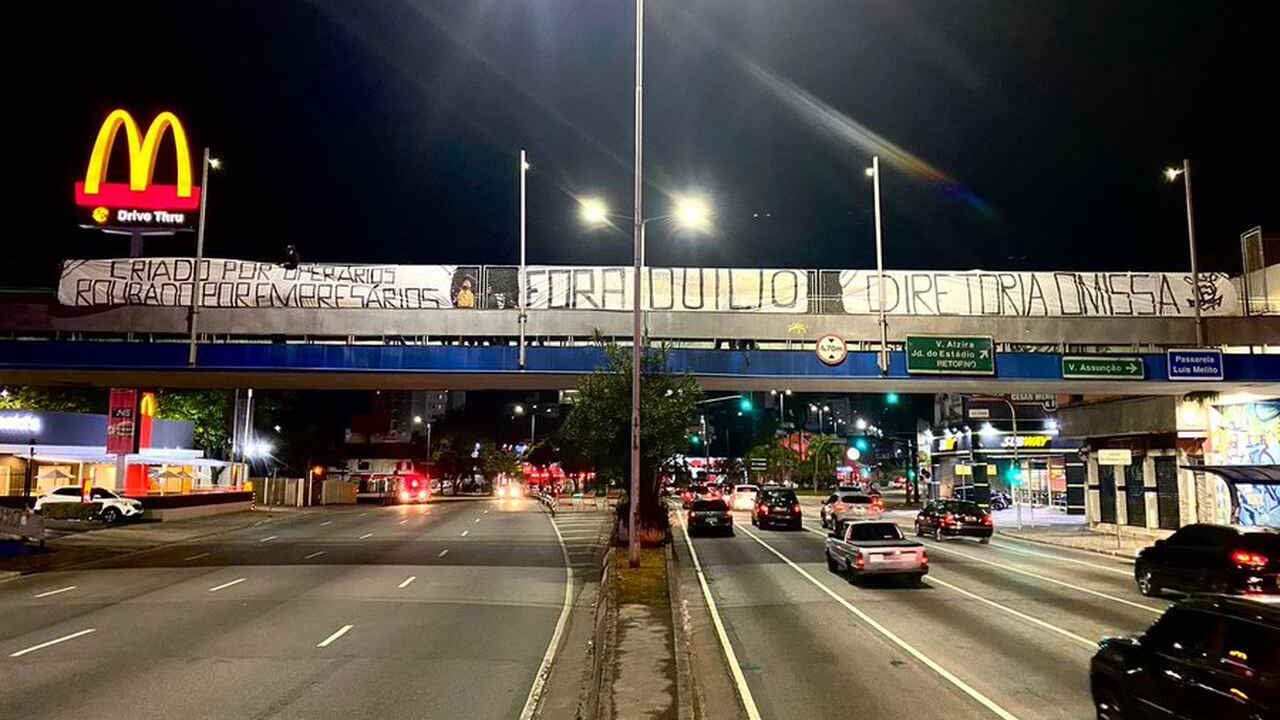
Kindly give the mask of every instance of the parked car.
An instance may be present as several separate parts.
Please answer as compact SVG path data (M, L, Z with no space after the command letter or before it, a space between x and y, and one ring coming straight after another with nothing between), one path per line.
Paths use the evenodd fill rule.
M760 491L757 495L751 518L752 524L758 527L767 527L781 524L792 529L798 530L802 528L802 516L801 507L794 491L789 489L771 488Z
M95 487L90 490L89 501L101 503L100 518L107 523L114 523L124 519L133 519L141 517L143 510L141 502L135 499L125 498L108 489ZM39 513L46 505L54 503L82 503L82 488L78 485L70 485L56 488L35 501L34 510Z
M692 535L701 531L714 531L733 536L733 518L728 503L721 498L715 499L697 499L692 502L687 515L687 531Z
M852 582L867 575L893 575L906 577L917 585L928 571L928 558L926 550L921 543L907 539L894 522L846 521L836 521L835 526L825 542L825 552L828 569L837 574L846 574Z
M834 522L843 519L866 519L870 520L879 519L883 513L884 505L881 497L858 492L843 492L833 494L824 501L820 509L820 522L824 528L833 527Z
M1260 720L1280 716L1280 609L1270 596L1264 600L1214 596L1185 600L1169 608L1144 634L1134 637L1104 637L1090 663L1090 682L1098 719L1105 720L1124 718L1166 718L1228 720Z
M731 507L735 510L753 510L759 489L756 485L736 485L731 496Z
M1249 529L1232 526L1211 524L1193 524L1182 527L1170 536L1140 551L1135 561L1134 572L1139 591L1145 595L1156 596L1167 590L1187 593L1200 591L1222 593L1280 593L1280 533L1272 529Z
M988 543L993 533L993 521L990 514L971 501L949 499L931 501L918 513L914 523L915 535L920 536L931 534L935 540L940 540L944 537L977 537L982 544Z

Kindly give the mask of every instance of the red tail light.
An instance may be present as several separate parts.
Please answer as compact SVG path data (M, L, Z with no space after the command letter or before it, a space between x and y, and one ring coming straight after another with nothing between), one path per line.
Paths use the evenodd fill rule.
M1231 555L1232 562L1239 566L1262 567L1268 565L1268 558L1264 555L1244 550L1234 550Z
M941 518L940 523L943 526L949 526L953 525L955 521L954 517L952 513L948 512Z
M801 505L796 502L791 509L793 514L797 515L801 514Z
M854 567L857 569L863 569L865 565L864 559L860 552L854 556Z
M883 509L884 505L884 501L881 497L877 496L872 498L871 504L878 508Z
M982 524L986 526L993 526L993 520L990 515L986 515L982 517Z
M769 511L768 507L764 505L760 505L757 509L757 513L762 515L766 515Z
M921 548L920 555L920 559L919 564L922 566L927 566L929 562L928 558L927 551Z
M842 512L846 510L846 505L842 502L836 502L833 507L834 512Z
M694 522L695 517L695 513L691 510L688 514L687 518L690 523Z

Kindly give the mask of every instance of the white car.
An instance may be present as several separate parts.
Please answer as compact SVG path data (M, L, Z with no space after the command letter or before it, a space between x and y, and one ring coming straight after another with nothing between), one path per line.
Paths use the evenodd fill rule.
M732 500L731 505L733 510L742 510L753 511L759 488L754 485L744 485L736 485L731 496Z
M140 518L143 512L142 504L136 499L124 498L110 490L95 487L90 490L90 501L102 503L101 517L104 522L114 523L126 518ZM45 505L53 503L81 503L82 488L76 484L57 488L36 500L34 508L38 513Z

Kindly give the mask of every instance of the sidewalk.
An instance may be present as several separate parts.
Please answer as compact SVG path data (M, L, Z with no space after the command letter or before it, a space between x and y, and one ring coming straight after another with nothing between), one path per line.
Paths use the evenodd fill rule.
M1020 531L1008 525L1003 526L997 525L997 535L1037 543L1088 551L1128 559L1134 559L1138 552L1154 542L1152 538L1139 535L1122 535L1118 537L1115 533L1091 531L1086 524L1081 523L1073 525L1040 526L1034 527L1025 526Z

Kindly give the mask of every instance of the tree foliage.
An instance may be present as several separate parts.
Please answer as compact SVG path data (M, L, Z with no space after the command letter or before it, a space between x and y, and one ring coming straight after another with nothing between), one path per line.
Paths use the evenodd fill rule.
M105 414L107 410L108 391L102 389L90 388L63 388L17 387L7 389L6 394L0 398L0 409L93 414Z
M228 429L229 397L225 390L187 390L179 391L161 390L156 393L157 405L156 418L192 422L195 445L210 455L219 456L227 444L229 434Z
M779 439L771 438L754 446L746 455L746 459L761 458L766 459L768 463L768 470L763 474L766 481L780 483L794 480L795 471L800 462L800 457L798 453L782 444Z
M508 448L496 445L486 445L481 452L481 467L486 477L492 479L502 475L518 475L521 471L521 463L515 452Z
M599 474L629 480L632 352L613 343L602 343L606 362L579 383L578 399L560 431L566 444L572 446L569 452L579 454L589 460ZM664 516L658 503L657 470L668 458L687 449L687 432L696 419L697 402L701 399L701 392L690 374L669 372L667 348L660 347L647 349L642 355L640 460L642 473L640 511L646 524L658 524Z

